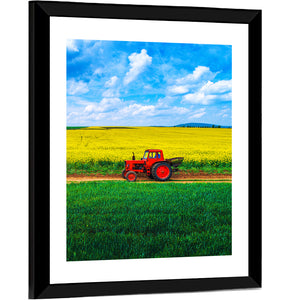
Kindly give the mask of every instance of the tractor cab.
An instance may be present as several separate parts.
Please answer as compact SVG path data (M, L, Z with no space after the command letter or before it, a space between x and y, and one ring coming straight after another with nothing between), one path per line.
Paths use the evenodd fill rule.
M148 158L149 150L146 150L144 153L144 155L142 159L146 160Z
M147 161L150 160L155 159L157 161L164 160L163 152L162 150L154 149L149 149L144 152L144 155L142 159Z

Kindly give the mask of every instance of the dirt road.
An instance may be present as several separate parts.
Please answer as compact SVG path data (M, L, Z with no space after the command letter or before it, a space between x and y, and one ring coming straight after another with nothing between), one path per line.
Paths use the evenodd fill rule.
M184 183L207 182L219 183L224 182L232 182L232 174L206 174L208 173L188 174L179 173L172 175L172 178L168 182ZM79 174L67 175L67 182L71 182L94 181L98 181L117 180L124 181L121 175L103 175L99 174L95 175L90 175L88 176L83 174L81 175ZM137 182L145 182L149 183L158 182L148 178L145 174L139 174L137 178Z

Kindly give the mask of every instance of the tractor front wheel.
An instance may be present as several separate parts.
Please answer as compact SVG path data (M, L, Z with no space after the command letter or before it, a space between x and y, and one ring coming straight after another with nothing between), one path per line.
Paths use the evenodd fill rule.
M125 175L126 171L125 168L122 172L122 176L125 180L126 179Z
M169 180L172 175L172 171L171 166L167 163L163 162L155 165L153 169L153 176L155 180L161 181L165 181Z
M126 177L127 181L132 182L136 181L137 177L137 173L133 171L130 171L126 173Z

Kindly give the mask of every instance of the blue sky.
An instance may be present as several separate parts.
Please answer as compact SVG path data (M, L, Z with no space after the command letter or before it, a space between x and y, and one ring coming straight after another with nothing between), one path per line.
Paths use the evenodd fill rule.
M184 123L197 122L232 126L232 105L232 49L230 45L210 45L167 43L111 41L67 40L67 126L171 126Z

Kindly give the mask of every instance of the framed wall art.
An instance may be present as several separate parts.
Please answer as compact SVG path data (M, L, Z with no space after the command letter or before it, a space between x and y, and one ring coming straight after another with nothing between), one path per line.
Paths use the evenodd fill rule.
M29 221L29 298L44 298L180 292L249 288L261 287L261 11L234 9L32 1L29 5Z

